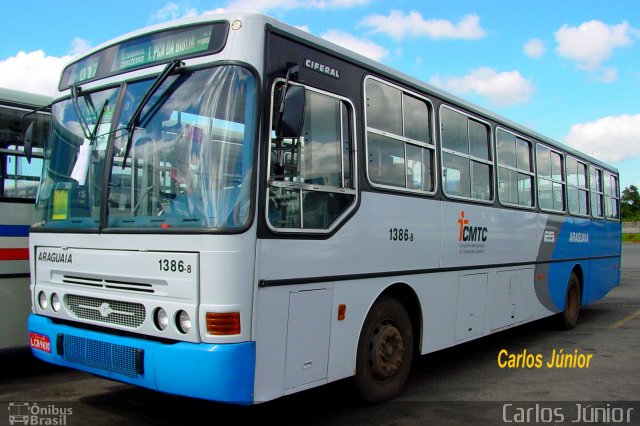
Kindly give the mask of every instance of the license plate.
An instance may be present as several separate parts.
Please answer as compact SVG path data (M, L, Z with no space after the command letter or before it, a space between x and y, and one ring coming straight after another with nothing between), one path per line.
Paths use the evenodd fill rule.
M50 340L48 336L47 336L32 332L29 333L30 340L30 344L31 348L43 351L51 354L51 349Z

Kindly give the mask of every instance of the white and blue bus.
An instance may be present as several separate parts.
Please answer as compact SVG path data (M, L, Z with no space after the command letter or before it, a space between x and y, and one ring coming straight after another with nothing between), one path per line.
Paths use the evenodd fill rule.
M613 167L359 55L266 16L255 14L221 14L158 25L109 41L69 64L62 74L52 112L52 128L30 240L33 308L28 330L34 355L45 361L162 392L238 404L262 402L349 377L364 400L381 403L400 393L415 357L554 314L567 329L575 326L581 306L602 298L619 283L620 244L618 173Z
M49 114L45 108L51 101L51 97L4 88L0 88L0 311L3 317L0 327L0 351L28 347L29 342L26 336L27 319L30 312L31 302L29 287L29 262L28 235L34 212L34 206L43 160L44 141L48 131ZM24 134L28 126L33 123L31 159L24 146ZM41 108L45 109L31 114L32 110Z

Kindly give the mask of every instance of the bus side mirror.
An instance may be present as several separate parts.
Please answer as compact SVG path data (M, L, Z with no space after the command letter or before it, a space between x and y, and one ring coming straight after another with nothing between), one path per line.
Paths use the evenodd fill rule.
M280 108L280 116L276 132L276 136L280 138L298 138L301 136L304 119L306 98L305 93L305 88L301 86L287 86L285 95Z
M34 126L34 122L31 122L28 127L24 134L24 152L28 163L31 162L33 146L33 138Z

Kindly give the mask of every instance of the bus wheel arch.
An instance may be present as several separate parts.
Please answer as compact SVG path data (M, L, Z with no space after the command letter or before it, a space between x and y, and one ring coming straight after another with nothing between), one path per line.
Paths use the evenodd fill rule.
M572 271L569 277L566 291L564 311L560 315L560 325L562 329L569 330L575 328L579 318L580 310L582 303L582 271L578 264Z
M354 383L356 393L364 401L370 403L380 403L395 398L402 390L410 372L413 359L417 352L419 331L420 315L417 297L411 288L403 284L395 284L388 288L375 300L365 318L360 334L356 350L356 365Z
M582 306L584 299L585 295L584 290L584 274L582 265L578 263L574 267L571 274L575 274L577 278L579 283L580 297L580 302Z

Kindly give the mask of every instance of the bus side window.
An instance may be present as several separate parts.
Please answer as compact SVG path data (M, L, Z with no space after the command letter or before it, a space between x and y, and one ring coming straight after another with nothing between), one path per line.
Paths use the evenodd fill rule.
M444 189L446 194L450 195L487 201L493 200L493 159L488 124L475 120L472 117L442 105L441 110L441 126L442 148ZM451 169L458 170L459 183L455 184L451 176L447 176L447 172Z
M27 161L26 157L19 155L2 154L2 166L0 169L0 181L2 182L1 195L8 198L35 199L43 162L42 158L32 158L30 163Z
M35 113L23 118L24 111L6 107L0 106L1 111L0 124L0 197L26 199L35 200L43 163L44 141L49 130L49 114ZM24 130L33 123L33 138L34 144L32 148L33 157L28 162L24 150Z
M536 148L538 183L538 191L539 205L541 209L561 212L566 209L565 190L566 181L564 168L562 167L563 161L563 155L545 146L538 144Z
M350 109L345 102L333 96L307 89L304 124L300 138L278 138L272 131L269 178L268 221L272 227L279 229L308 229L321 230L328 229L351 204L355 198L355 191L353 187L352 132ZM281 87L275 87L273 99L276 105Z
M403 89L370 76L365 82L367 142L367 149L369 154L368 175L372 183L397 188L431 192L435 189L432 167L435 149L431 135L432 108L428 100L415 96Z

